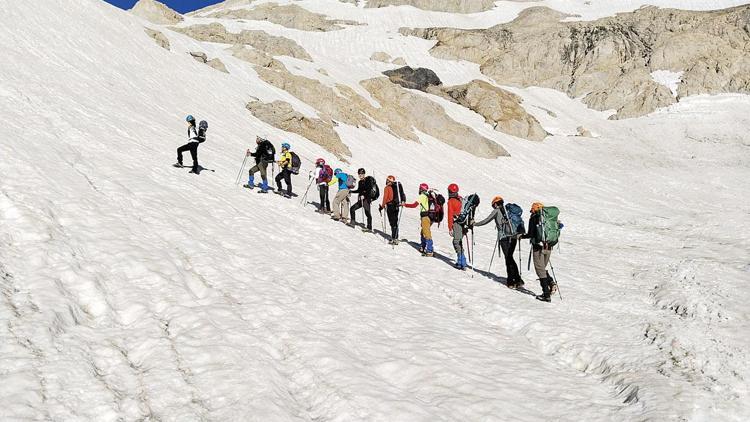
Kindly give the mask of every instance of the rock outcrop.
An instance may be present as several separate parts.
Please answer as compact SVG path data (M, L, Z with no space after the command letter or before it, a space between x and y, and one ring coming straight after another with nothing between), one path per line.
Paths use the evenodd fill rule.
M547 8L537 7L524 10L515 21L481 30L462 30L450 28L402 29L401 33L438 41L430 53L440 58L469 60L480 64L481 71L501 85L549 87L563 91L572 97L581 97L590 106L599 110L616 109L615 119L643 115L670 104L687 95L726 92L750 92L750 5L717 11L703 12L645 7L631 13L624 13L590 22L561 22L565 15ZM683 72L676 99L667 88L653 81L649 74L658 70Z
M454 13L476 13L492 9L496 0L369 0L366 5L367 8L377 8L389 6L409 5L423 10L438 11Z
M154 0L139 0L129 11L134 14L155 24L162 25L173 25L182 21L184 17L162 3Z
M521 105L522 99L514 94L483 81L475 80L463 85L444 88L443 90L450 99L483 116L488 124L492 125L495 130L518 137L534 141L541 141L547 136L547 132L543 129L538 120L527 112Z
M150 37L161 47L167 50L170 50L170 44L168 40L164 34L158 31L149 28L145 28L144 30L146 34Z
M228 49L234 57L252 64L262 67L271 68L281 70L286 70L286 67L279 61L262 51L247 47L243 45L234 45Z
M339 122L358 127L371 128L373 124L380 126L394 135L400 138L418 142L419 138L414 129L424 132L447 144L481 157L492 158L508 154L501 146L494 142L481 136L468 127L453 120L441 106L424 95L407 90L385 78L378 78L364 81L360 83L379 103L381 107L375 107L366 99L347 86L337 85L334 89L317 80L289 73L286 69L278 69L256 66L255 69L261 79L268 83L289 93L317 110L319 118L315 123L317 137L324 135L321 125L332 128ZM326 140L326 148L339 142L338 138ZM342 151L343 145L330 151ZM321 139L314 141L323 145Z
M258 101L251 101L245 107L258 119L279 129L297 134L306 138L334 154L340 159L351 155L351 151L343 143L330 122L326 122L320 119L311 119L295 111L290 104L282 101L274 101L270 103L265 103Z
M423 95L407 90L385 78L375 78L360 82L362 86L380 103L381 108L376 111L380 121L385 122L389 125L390 130L407 139L416 139L416 134L411 130L414 128L458 149L465 151L482 158L495 158L509 155L505 149L495 142L483 137L467 126L457 122L447 115L443 107Z
M263 20L267 21L290 28L306 31L330 31L343 29L345 25L358 25L357 22L345 20L330 20L324 15L311 12L297 5L279 5L275 3L264 3L252 9L227 9L219 11L208 16L213 18L257 20Z
M209 60L205 52L190 52L189 54L197 61L207 65L217 70L221 71L225 73L229 73L222 61L218 58L216 58Z
M381 72L388 77L390 81L406 88L427 91L428 87L442 85L442 82L432 69L422 68L414 69L408 66L405 66L400 68Z
M265 52L273 56L284 55L308 61L312 61L312 59L306 51L298 44L294 41L284 37L274 36L260 30L244 30L238 33L228 32L224 26L219 23L213 23L209 24L201 24L184 27L172 27L171 29L189 36L200 41L230 44L236 44L249 45L257 49Z
M370 58L370 60L388 63L390 63L391 59L390 55L384 52L380 51L373 53Z

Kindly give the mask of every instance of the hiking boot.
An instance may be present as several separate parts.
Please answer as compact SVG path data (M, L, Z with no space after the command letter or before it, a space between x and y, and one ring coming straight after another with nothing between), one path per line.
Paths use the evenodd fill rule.
M558 291L558 287L556 283L554 281L552 282L551 282L549 286L551 296L552 295L553 295Z
M255 188L255 186L250 184L244 184L243 187L246 188L251 189L251 190Z
M341 221L341 219L337 217L332 217L330 218L334 221Z
M363 227L362 232L367 233L371 233L374 231L370 228L364 228Z
M549 303L551 302L551 298L550 296L538 295L536 297L537 300Z
M180 162L173 164L173 167L180 168L184 167L182 166L184 165Z
M264 190L262 189L257 192L258 193L263 194L267 194L268 192L268 190Z
M196 169L191 169L191 171L189 173L198 175L199 173L200 172Z
M426 252L422 254L424 255L422 256L427 257L432 257L434 256L433 252Z
M509 289L513 289L514 290L518 289L518 285L517 284L512 282L508 282L506 285Z
M390 245L394 245L394 246L399 244L399 240L397 239L392 239L389 243Z

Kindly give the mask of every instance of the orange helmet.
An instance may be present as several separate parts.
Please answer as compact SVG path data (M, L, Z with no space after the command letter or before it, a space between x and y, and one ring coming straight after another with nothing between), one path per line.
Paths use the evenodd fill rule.
M502 196L498 196L500 195L496 196L492 199L491 203L493 206L497 203L500 202L504 201L503 200Z
M540 211L544 206L544 204L540 202L533 202L531 206L531 212L534 213Z

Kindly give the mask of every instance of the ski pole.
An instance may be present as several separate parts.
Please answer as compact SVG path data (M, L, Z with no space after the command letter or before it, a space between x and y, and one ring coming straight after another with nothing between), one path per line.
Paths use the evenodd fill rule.
M550 268L552 272L553 278L555 281L555 285L557 286L557 290L560 297L561 301L563 300L561 293L561 291L558 283L556 277L554 269L550 260Z
M236 181L236 186L240 182L242 174L244 170L246 163L248 157L250 153L248 149L244 158L239 172Z

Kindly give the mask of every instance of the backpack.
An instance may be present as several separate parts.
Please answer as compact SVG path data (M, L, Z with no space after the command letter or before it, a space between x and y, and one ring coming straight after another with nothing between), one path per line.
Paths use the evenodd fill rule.
M558 217L559 217L559 208L552 206L548 207L546 206L541 209L539 224L537 230L537 235L534 240L538 243L542 243L545 247L552 248L558 243L560 232Z
M524 222L522 218L523 209L519 205L512 203L505 204L505 208L507 219L510 225L511 231L510 235L521 233L521 234L525 233L525 226Z
M354 189L356 185L356 180L354 176L350 174L347 174L346 185L348 190L349 189Z
M439 225L442 221L444 216L444 210L445 198L441 194L431 190L428 193L428 198L429 204L428 215L431 221Z
M396 181L391 184L393 191L393 199L390 203L397 206L406 201L405 191L404 193L403 187L399 181Z
M294 152L290 151L291 161L291 163L290 170L292 174L299 174L299 172L301 165L301 160L299 156Z
M369 182L369 187L368 192L364 192L367 198L371 200L371 201L375 201L379 198L380 192L379 188L375 179L371 176L367 176L365 180Z
M322 182L329 183L332 179L333 173L333 169L328 165L324 165L322 169L320 174L319 179L322 184Z
M469 221L474 219L474 215L476 209L480 203L480 197L476 194L471 194L462 200L462 207L460 213L454 216L454 224L458 224L464 226L464 227L468 226Z

